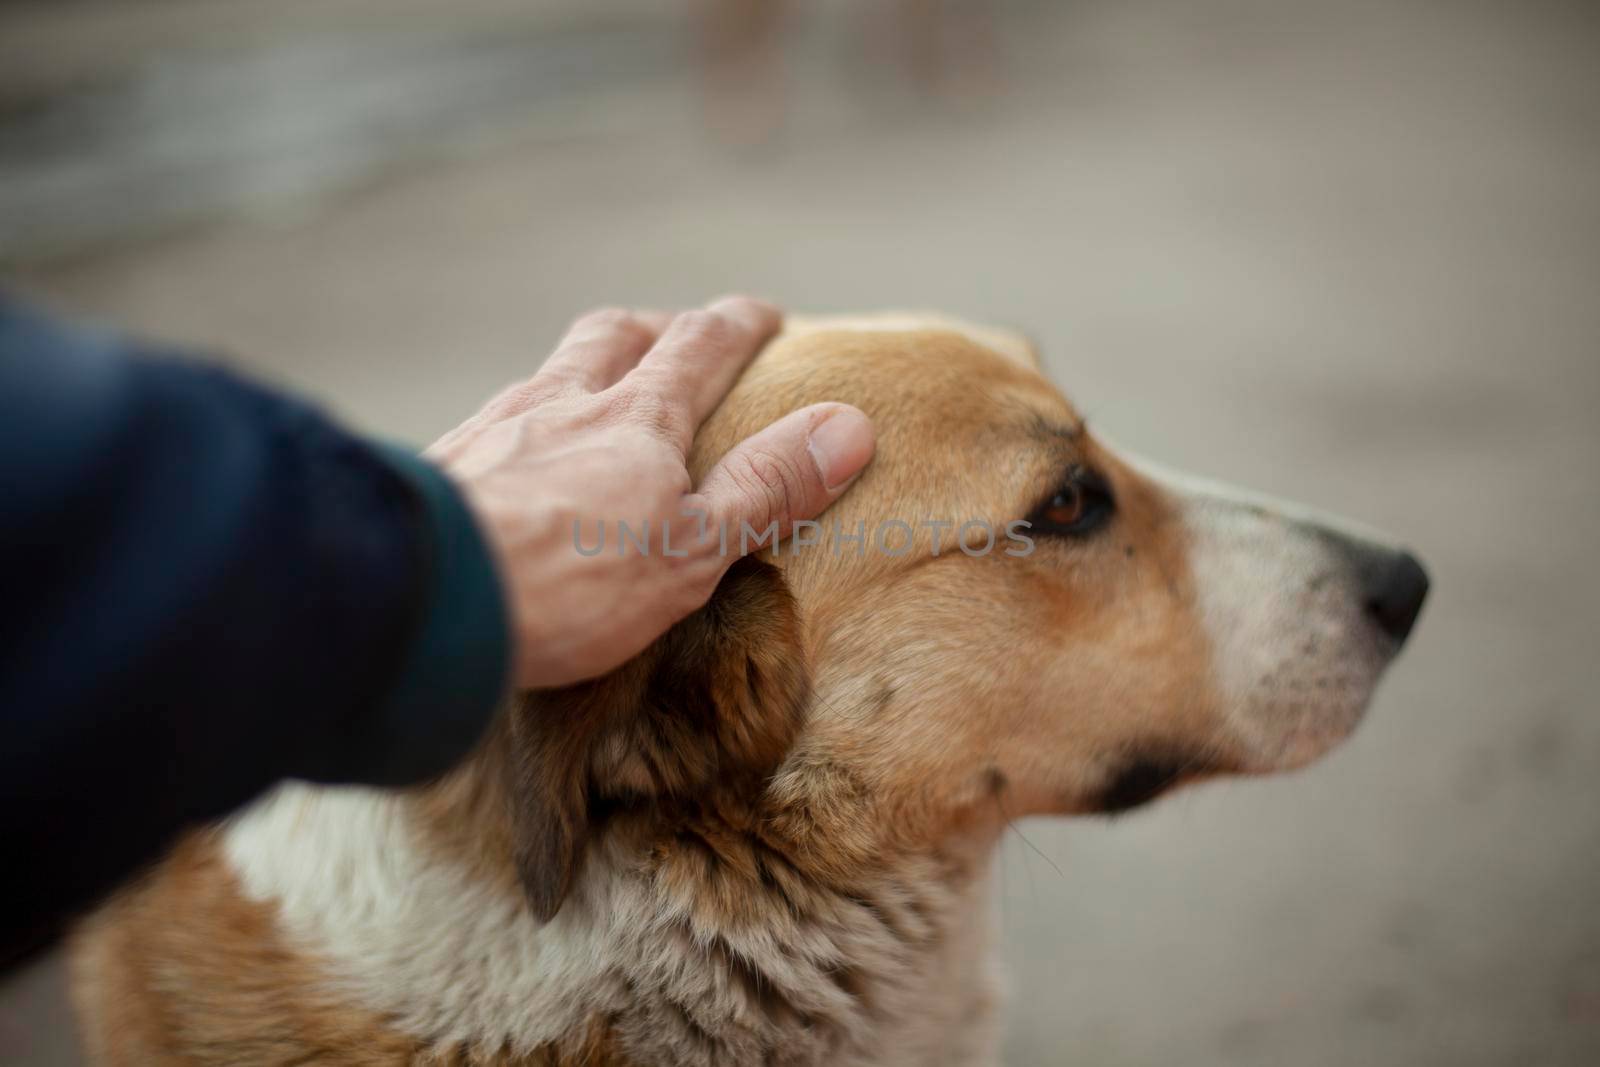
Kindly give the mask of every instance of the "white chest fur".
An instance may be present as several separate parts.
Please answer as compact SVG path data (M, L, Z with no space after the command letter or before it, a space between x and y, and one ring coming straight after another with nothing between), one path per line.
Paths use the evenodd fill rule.
M660 900L643 879L624 877L606 862L590 862L568 902L550 924L540 924L506 886L487 883L455 860L422 848L405 798L374 791L286 785L228 824L223 847L248 896L277 905L283 934L293 946L324 964L332 993L385 1016L406 1032L445 1046L471 1045L525 1051L580 1033L595 1014L651 1016L634 1001L654 994L695 1014L695 1031L726 1038L731 1051L746 1041L767 1042L782 1022L753 1024L747 1004L715 1002L736 996L707 978L711 957L694 955L706 945L668 927ZM915 960L854 959L869 983L882 978L877 1020L845 1020L848 1041L823 1041L807 1026L785 1041L795 1063L964 1064L988 1062L995 1042L986 877L940 900L943 930ZM836 941L822 952L870 956L844 931L804 931L805 944L748 932L728 940L760 970L802 984L819 935ZM692 1045L659 1026L638 1026L628 1039L631 1048L666 1063L706 1062Z

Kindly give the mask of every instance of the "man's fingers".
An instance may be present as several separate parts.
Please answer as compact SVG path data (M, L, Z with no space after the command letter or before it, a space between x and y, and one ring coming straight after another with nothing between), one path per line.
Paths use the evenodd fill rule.
M553 353L540 369L538 377L560 381L596 393L613 385L631 370L657 341L673 318L666 312L607 308L586 313L573 322Z
M685 312L674 318L628 379L641 388L655 393L674 409L684 412L682 431L688 438L719 403L747 364L781 326L781 314L773 306L749 297L724 297L701 309ZM687 438L680 443L687 449Z
M804 408L783 418L737 445L707 474L697 492L707 501L712 521L724 525L731 544L738 544L741 523L748 525L757 537L776 522L779 536L785 536L795 521L813 518L845 491L871 458L876 443L871 423L861 411L846 404L830 403Z

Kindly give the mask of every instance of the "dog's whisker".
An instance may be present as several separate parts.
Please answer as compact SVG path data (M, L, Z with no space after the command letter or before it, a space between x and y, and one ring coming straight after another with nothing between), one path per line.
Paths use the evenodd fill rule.
M993 793L995 802L1000 811L1007 829L1014 833L1032 851L1047 863L1057 875L1064 880L1065 876L1064 872L1056 862L1038 847L1020 830L1015 821L1006 810L1000 792Z

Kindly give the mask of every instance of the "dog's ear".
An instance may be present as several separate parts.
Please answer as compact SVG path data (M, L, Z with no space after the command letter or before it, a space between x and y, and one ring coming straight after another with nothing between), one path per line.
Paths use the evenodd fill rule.
M809 680L796 609L779 569L748 557L729 569L708 605L680 622L637 658L603 678L566 689L525 694L511 712L502 742L515 864L533 911L544 922L554 917L570 891L597 822L614 807L708 798L721 789L753 794L775 770L797 736L809 695Z
M552 920L567 895L589 837L589 758L598 736L607 728L609 716L615 712L614 700L624 689L619 679L609 678L564 690L523 694L512 709L496 748L504 769L513 862L533 913L542 923Z

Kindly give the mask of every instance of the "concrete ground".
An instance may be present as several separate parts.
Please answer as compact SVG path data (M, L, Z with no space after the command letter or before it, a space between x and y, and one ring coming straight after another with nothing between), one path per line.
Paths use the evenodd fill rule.
M1166 461L1351 515L1399 534L1430 564L1436 587L1420 626L1351 744L1295 777L1211 784L1116 821L1028 822L1003 848L1004 925L1011 980L1009 1063L1118 1065L1579 1065L1600 1063L1600 569L1594 562L1600 518L1600 22L1583 4L1121 0L997 6L992 63L952 66L944 93L918 88L892 61L899 30L859 5L825 4L790 18L786 100L755 88L704 108L684 24L663 5L537 8L488 0L302 3L85 2L0 9L0 255L8 281L62 308L229 353L240 365L320 397L361 427L423 443L509 378L532 369L568 316L599 302L676 306L733 287L769 294L800 310L919 305L1025 326L1041 341L1052 374L1115 441ZM11 978L0 1001L0 1061L32 1065L74 1063L55 965Z

